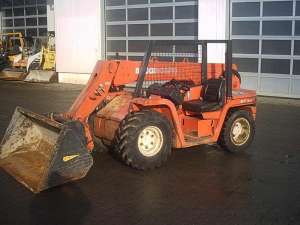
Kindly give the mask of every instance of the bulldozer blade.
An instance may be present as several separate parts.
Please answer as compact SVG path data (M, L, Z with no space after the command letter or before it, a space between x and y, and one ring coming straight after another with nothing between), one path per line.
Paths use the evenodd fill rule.
M20 107L17 107L10 122L0 146L0 166L18 181L23 184L33 192L37 193L49 188L60 185L67 182L77 180L86 176L93 163L93 159L86 146L86 141L83 126L79 121L73 121L62 124L41 115L31 112Z
M56 72L55 71L37 70L31 70L29 74L27 76L24 81L27 82L32 82L49 83L57 83L58 81L58 76Z
M5 69L0 72L0 80L15 81L23 81L25 79L26 75L26 71L25 71L21 69Z

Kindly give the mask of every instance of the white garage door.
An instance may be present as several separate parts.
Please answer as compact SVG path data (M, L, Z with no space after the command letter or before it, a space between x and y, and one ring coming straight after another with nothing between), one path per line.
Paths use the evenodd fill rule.
M231 0L231 23L230 30L233 43L234 63L238 64L242 77L244 87L258 90L258 94L274 96L300 98L300 1L292 0L282 0L278 1L262 0Z
M108 59L115 58L117 52L121 59L141 60L143 56L149 40L196 40L198 36L198 0L106 0L106 55Z

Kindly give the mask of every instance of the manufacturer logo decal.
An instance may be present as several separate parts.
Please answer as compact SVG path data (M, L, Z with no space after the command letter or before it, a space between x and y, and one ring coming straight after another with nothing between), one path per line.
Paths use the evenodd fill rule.
M175 67L170 67L160 68L148 67L147 70L146 74L153 74L168 73L177 73L177 68ZM136 74L139 74L140 68L136 68L135 71Z
M252 98L248 99L244 99L240 100L241 105L242 104L255 102L256 101Z
M75 154L77 155L72 155L63 157L63 161L66 162L67 162L79 156L79 154Z

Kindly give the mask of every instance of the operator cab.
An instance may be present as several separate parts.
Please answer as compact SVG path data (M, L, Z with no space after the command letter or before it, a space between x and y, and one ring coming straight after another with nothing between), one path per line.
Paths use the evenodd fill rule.
M182 106L182 108L186 111L194 113L199 113L215 111L220 109L224 105L225 95L225 80L222 76L216 79L212 79L205 81L203 85L195 85L194 81L188 80L172 80L164 84L154 83L147 89L146 94L148 96L152 95L156 95L169 100L173 102L176 107ZM192 88L196 88L202 93L199 98L191 100L185 100L187 94Z
M211 40L209 41L199 41L195 45L185 42L173 42L173 53L168 53L161 52L166 50L170 43L162 41L157 44L156 48L150 44L147 53L144 57L144 60L141 66L135 96L139 96L142 92L143 84L146 89L146 98L153 94L169 100L173 102L176 108L181 108L190 115L195 115L207 112L212 112L220 110L226 103L227 99L232 98L232 88L236 88L240 85L240 76L232 62L232 58L231 41L225 41ZM226 44L225 64L212 63L208 63L207 58L207 54L208 44L221 44ZM177 61L174 57L175 52L186 52L182 55L193 57L191 61L187 60ZM173 61L163 61L166 56L173 59ZM162 61L157 60L157 56L161 57ZM235 77L234 83L232 75L236 76ZM236 82L236 78L239 79L239 82ZM201 57L201 63L198 62ZM150 86L146 86L147 82Z

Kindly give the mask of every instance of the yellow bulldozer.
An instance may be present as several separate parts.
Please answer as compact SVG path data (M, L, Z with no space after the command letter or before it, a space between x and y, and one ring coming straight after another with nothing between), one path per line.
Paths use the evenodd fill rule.
M25 81L32 82L57 82L58 78L55 69L56 58L55 45L55 37L53 32L49 32L48 38L46 43L42 45L41 50L41 51L35 54L31 55L28 59L27 68L28 74L25 80Z
M25 50L25 40L21 32L16 32L14 33L4 33L0 34L0 64L1 74L0 79L16 80L22 80L26 73L26 68L28 56Z

